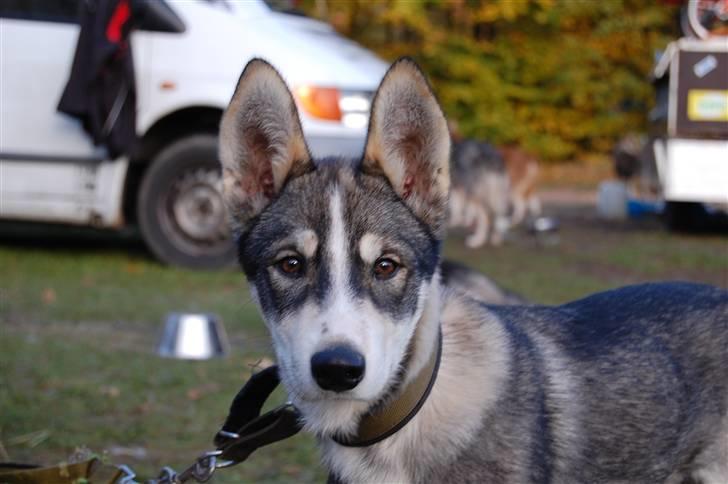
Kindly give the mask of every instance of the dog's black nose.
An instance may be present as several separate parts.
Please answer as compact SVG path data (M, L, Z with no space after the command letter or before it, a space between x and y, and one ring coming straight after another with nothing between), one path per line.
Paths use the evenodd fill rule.
M362 380L365 370L365 359L360 353L347 346L335 346L316 353L311 357L311 370L314 378L319 386L323 389L337 392L341 392L353 389Z

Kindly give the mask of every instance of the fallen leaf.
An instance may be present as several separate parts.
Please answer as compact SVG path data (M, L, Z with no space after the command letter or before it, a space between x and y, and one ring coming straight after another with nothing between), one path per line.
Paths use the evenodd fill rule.
M144 268L143 267L140 263L136 262L129 262L124 265L124 271L131 274L139 274L144 272Z
M186 395L188 399L194 401L198 400L207 394L218 391L220 387L219 384L213 383L209 383L191 388L187 390Z
M57 298L55 290L52 288L45 288L42 293L42 294L41 298L43 303L48 305L56 302Z
M197 388L192 388L187 390L186 395L188 400L190 400L195 401L200 399L202 395L202 392Z
M101 394L102 394L111 398L116 398L120 396L120 390L118 387L109 385L110 386L102 386L100 389Z
M138 415L145 415L149 414L152 410L154 404L150 401L146 401L134 407L134 413Z
M296 476L300 475L302 471L302 467L298 465L292 464L283 467L283 472L288 475L291 476Z

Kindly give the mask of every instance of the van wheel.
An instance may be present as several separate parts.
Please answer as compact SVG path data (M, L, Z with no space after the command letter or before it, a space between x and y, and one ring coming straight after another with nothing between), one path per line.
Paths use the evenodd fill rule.
M138 194L137 215L141 233L148 247L158 259L166 264L196 269L214 269L232 265L235 259L235 250L231 239L221 192L221 178L217 152L217 137L213 135L195 135L174 142L158 154L144 175Z

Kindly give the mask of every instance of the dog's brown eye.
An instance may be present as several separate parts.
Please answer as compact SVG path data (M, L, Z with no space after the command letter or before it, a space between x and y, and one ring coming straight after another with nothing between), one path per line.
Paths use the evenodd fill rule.
M399 266L396 262L391 259L387 258L380 258L375 262L374 269L374 273L377 278L382 279L387 279L393 276L396 272Z
M300 273L302 269L303 264L302 260L298 257L294 256L287 256L278 262L278 266L283 273L290 275L296 275Z

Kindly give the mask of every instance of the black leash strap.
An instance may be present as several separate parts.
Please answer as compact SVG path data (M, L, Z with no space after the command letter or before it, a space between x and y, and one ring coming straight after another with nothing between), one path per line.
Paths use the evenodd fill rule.
M284 404L262 415L259 414L265 402L279 384L278 368L274 365L254 375L250 379L238 393L232 402L229 414L222 428L216 435L214 439L215 444L221 452L219 459L233 462L232 465L242 462L254 451L258 448L279 441L297 434L301 429L299 411L290 403Z
M283 440L296 434L301 430L300 413L291 403L284 404L260 416L263 405L280 382L277 366L273 365L253 375L234 398L227 417L220 431L215 435L214 440L217 450L203 454L194 464L178 475L170 468L164 468L158 478L147 482L147 484L178 484L193 480L199 482L205 482L211 478L216 469L234 466L244 461L258 448Z
M265 402L278 385L280 381L277 365L272 365L253 375L240 390L234 398L231 404L228 415L221 429L214 438L214 444L219 447L227 443L229 439L227 435L236 433L253 420L259 417L262 408Z
M215 435L214 440L217 450L203 454L194 464L178 475L171 468L165 468L156 480L148 481L148 484L178 484L193 480L204 483L211 478L216 469L234 466L244 461L257 449L295 435L301 430L300 413L291 403L284 404L262 415L260 413L266 401L280 382L277 365L273 365L253 375L234 398L227 417L220 431Z
M227 443L221 446L219 458L233 465L245 461L252 452L259 448L290 437L298 433L301 428L299 422L300 415L297 409L291 404L287 403L253 420L243 427L237 435L226 434Z

